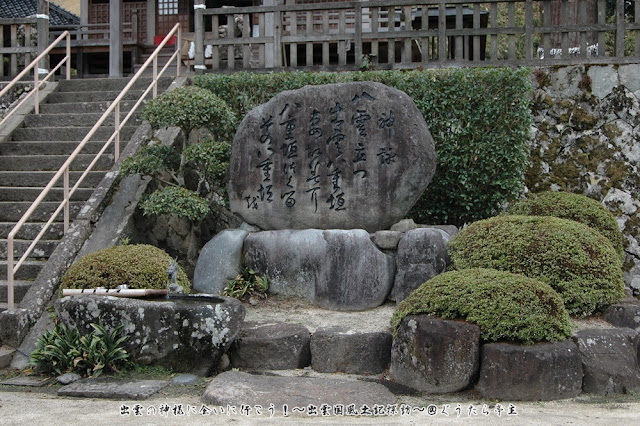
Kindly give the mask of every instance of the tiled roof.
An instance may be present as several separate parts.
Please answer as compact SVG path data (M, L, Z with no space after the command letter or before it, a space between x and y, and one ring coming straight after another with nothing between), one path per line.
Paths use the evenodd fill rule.
M0 18L23 18L37 14L37 0L0 0ZM79 17L57 5L50 3L49 9L50 25L54 26L63 25L70 25L79 24Z

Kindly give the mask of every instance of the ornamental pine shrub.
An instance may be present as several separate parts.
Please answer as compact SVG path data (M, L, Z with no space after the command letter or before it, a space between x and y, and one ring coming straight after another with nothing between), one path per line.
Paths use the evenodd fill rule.
M504 215L476 222L461 231L449 244L449 250L455 269L462 270L476 268L490 268L520 274L539 280L549 285L561 295L569 314L586 316L621 300L623 296L624 283L622 273L622 263L620 257L611 244L603 235L584 224L571 220L552 217Z
M106 289L114 289L121 285L126 285L131 289L167 289L167 270L171 257L161 249L153 246L140 244L117 246L101 250L85 255L73 264L62 277L61 289L88 289L102 287ZM189 293L191 284L184 270L179 266L177 278L185 293Z
M552 216L577 221L589 226L598 231L609 240L619 255L623 259L623 236L613 215L607 208L597 201L580 194L547 191L531 195L514 203L506 210L508 214L519 215Z
M552 341L563 340L571 335L571 327L570 320L562 299L551 287L535 279L512 273L490 269L466 269L466 270L446 272L430 279L399 304L393 315L391 323L395 331L407 315L425 314L446 319L463 319L480 327L481 337L486 341L494 341L503 340L526 344L531 344L541 341Z
M261 74L242 72L231 74L207 74L194 77L195 85L209 90L224 99L237 116L241 118L254 107L266 102L281 91L295 89L308 85L361 81L379 82L403 91L413 99L426 121L434 140L438 162L435 175L427 189L408 216L423 223L446 223L458 226L495 215L505 203L514 200L522 191L529 150L529 132L531 123L530 100L530 70L525 68L514 70L510 68L461 68L444 70L378 71L336 73L321 72L317 73L294 72Z

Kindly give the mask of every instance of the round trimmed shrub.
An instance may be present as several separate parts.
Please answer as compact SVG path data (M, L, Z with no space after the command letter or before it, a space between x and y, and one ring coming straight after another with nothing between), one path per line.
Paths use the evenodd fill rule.
M171 257L165 251L150 245L125 245L108 248L91 253L84 256L74 263L62 277L61 289L84 289L101 287L112 290L120 285L126 285L131 289L167 289L167 271ZM185 293L189 292L191 285L186 273L179 266L177 278Z
M623 236L613 215L607 208L597 201L580 194L548 191L532 195L525 199L518 200L507 209L508 214L519 215L552 216L576 221L594 228L608 239L621 257L623 257Z
M622 299L624 287L621 259L607 239L597 231L581 223L571 220L552 217L504 215L476 222L461 231L449 244L450 253L455 269L486 268L512 272L537 279L549 285L561 295L570 314L585 316L602 309Z
M480 268L453 271L438 275L425 283L399 304L391 320L395 331L407 315L423 314L448 319L462 319L480 326L482 340L487 341L504 340L527 344L531 344L541 341L554 341L566 339L571 333L570 320L562 299L551 287L537 280L520 275L502 271Z

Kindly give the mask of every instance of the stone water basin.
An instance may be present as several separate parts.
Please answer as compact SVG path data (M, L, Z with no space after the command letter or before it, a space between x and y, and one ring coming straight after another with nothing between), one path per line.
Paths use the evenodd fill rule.
M245 316L245 307L236 299L205 294L173 295L167 298L152 300L90 295L66 296L56 301L55 309L59 319L68 327L76 327L82 335L93 331L90 323L101 323L109 332L123 323L127 338L123 345L129 354L130 360L145 365L157 365L169 368L176 372L188 372L200 375L209 375L215 372L221 358L238 334Z

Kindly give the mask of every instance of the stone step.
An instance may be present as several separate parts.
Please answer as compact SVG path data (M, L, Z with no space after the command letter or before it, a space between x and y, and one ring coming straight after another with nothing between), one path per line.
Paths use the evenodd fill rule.
M31 171L27 172L21 171L0 171L0 186L33 187L45 187L57 172L52 171ZM82 183L82 187L96 187L105 176L105 171L90 171L85 177ZM82 172L76 171L70 171L69 176L71 185L75 184L82 174ZM63 187L63 180L61 177L56 183L55 187Z
M27 258L29 259L48 259L55 249L60 240L41 240L36 245L34 249ZM32 242L31 240L14 240L14 259L17 259L23 255ZM0 239L0 259L7 259L7 243L6 239Z
M41 193L43 189L42 187L0 187L0 201L34 201ZM89 199L95 188L77 188L71 197L71 201L85 201ZM63 197L63 192L62 188L52 188L43 201L61 201Z
M105 112L112 103L112 101L97 101L95 102L82 102L64 103L42 104L40 107L40 114L74 114L97 113L101 114ZM120 106L121 112L128 112L135 104L137 100L129 100L127 101L121 101Z
M26 201L22 202L18 201L19 202L0 202L0 222L8 222L20 220L25 212L29 209L33 202ZM32 222L46 222L57 208L59 204L58 202L45 202L40 203L38 207L32 214L28 220ZM77 201L72 201L69 207L71 218L75 217L82 207L85 202ZM60 214L58 221L62 221L62 214Z
M40 128L19 128L14 131L12 135L12 140L17 141L48 141L52 140L69 141L82 141L92 128L90 127L73 127L69 128L45 127ZM109 140L115 129L108 127L100 127L94 134L91 139L92 141ZM121 141L125 141L129 140L137 128L136 126L132 126L126 125L121 132Z
M33 283L33 281L24 281L14 281L14 303L20 303ZM8 286L6 280L0 280L0 303L7 303L8 292Z
M64 155L10 155L8 156L0 156L0 170L11 171L58 171L69 157ZM70 166L70 170L77 171L84 171L91 162L95 159L95 155L87 154L79 154ZM94 165L92 170L97 171L109 171L115 162L113 154L103 154Z
M22 240L33 240L40 232L44 223L32 223L26 222L17 233L16 238ZM44 239L53 240L61 239L63 236L63 223L57 223L53 222L43 236ZM15 222L0 222L0 239L6 239L16 224Z
M70 155L77 147L80 141L8 141L0 143L0 155ZM82 154L97 154L102 148L106 141L89 141L82 150ZM112 143L104 153L113 153L114 148Z
M113 101L120 93L120 91L97 91L93 92L87 91L80 91L78 92L52 92L47 98L47 103L51 104L62 103L85 102ZM129 101L133 100L137 101L141 96L144 90L132 90L123 97L123 100ZM150 92L145 99L152 99L152 94Z
M99 79L83 79L61 80L58 85L58 92L90 92L121 91L129 82L131 78L101 78ZM133 84L132 90L143 90L151 83L151 79L142 77ZM167 77L161 77L158 84L159 90L166 90L174 79Z
M25 260L16 273L15 272L14 279L17 280L27 280L35 278L46 263L44 261L32 260ZM0 260L0 286L3 282L6 284L5 280L7 279L7 260ZM0 301L7 301L2 299L2 290L0 290Z
M32 114L25 116L24 125L26 128L49 127L92 127L100 119L103 114L99 113L54 114L41 114L36 115ZM114 126L115 120L113 111L102 124L104 126ZM139 125L141 121L134 116L127 121L127 125ZM127 112L120 112L120 124L126 118Z

